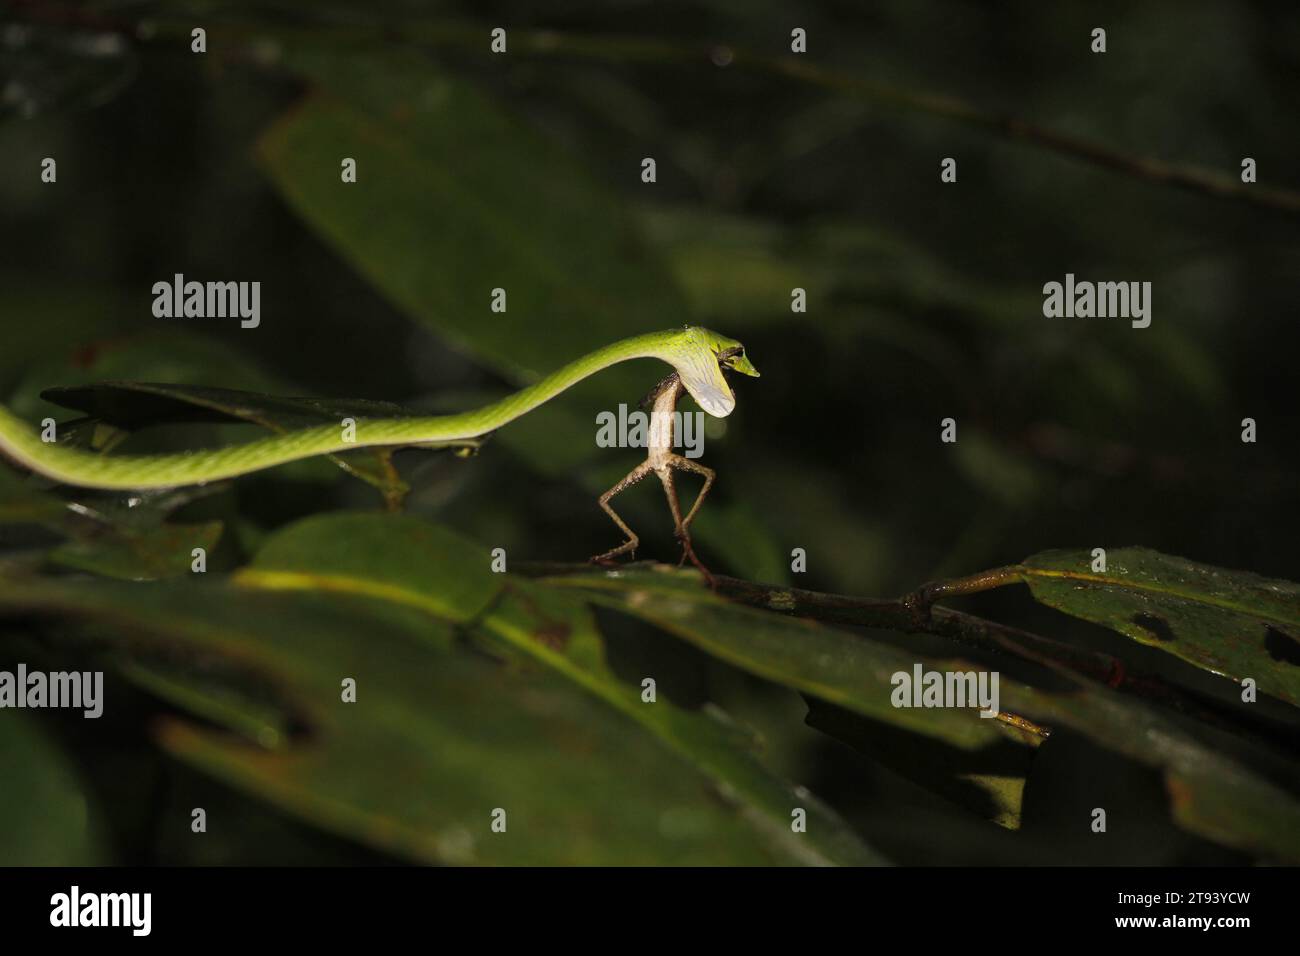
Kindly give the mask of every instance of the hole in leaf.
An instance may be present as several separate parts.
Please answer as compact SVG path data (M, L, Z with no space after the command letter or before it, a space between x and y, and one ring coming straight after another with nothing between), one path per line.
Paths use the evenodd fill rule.
M1273 660L1300 666L1300 641L1288 634L1270 625L1266 625L1265 648Z
M1169 625L1164 619L1156 615L1145 612L1139 612L1133 616L1132 622L1145 630L1157 640L1164 642L1173 642L1176 638Z

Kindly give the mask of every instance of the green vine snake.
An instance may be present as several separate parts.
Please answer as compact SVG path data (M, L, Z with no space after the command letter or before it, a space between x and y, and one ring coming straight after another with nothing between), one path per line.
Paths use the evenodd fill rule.
M670 390L674 404L683 387L706 413L719 418L731 414L736 399L723 371L759 376L740 342L703 328L689 327L640 335L607 345L571 362L526 388L482 408L455 414L423 418L358 418L351 441L345 440L345 430L334 424L315 426L220 448L151 455L102 454L45 441L31 426L0 404L0 451L20 465L63 484L96 489L140 491L166 489L233 478L300 459L369 447L421 445L481 437L527 414L585 378L621 362L641 358L658 358L675 368L676 385ZM710 484L712 473L660 448L652 448L647 464L639 467L642 477L653 469L662 477L675 468L705 473ZM608 506L608 498L637 480L631 476L601 499L601 505L630 537L623 546L597 558L604 559L636 548L636 537ZM669 497L685 557L693 557L686 528L703 498L703 491L687 519L680 518L673 493ZM664 487L671 491L671 478Z

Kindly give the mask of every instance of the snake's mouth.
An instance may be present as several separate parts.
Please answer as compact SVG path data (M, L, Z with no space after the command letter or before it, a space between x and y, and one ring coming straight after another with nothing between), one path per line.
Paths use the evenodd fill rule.
M687 327L672 348L659 356L675 367L685 388L702 410L715 417L722 418L727 416L736 408L736 398L723 372L735 372L757 376L757 371L745 356L743 345L737 341L699 327Z
M759 373L746 356L742 345L727 348L716 354L716 364L704 375L683 376L683 381L688 391L703 410L715 417L726 417L735 409L736 401L729 377L736 374L759 378Z

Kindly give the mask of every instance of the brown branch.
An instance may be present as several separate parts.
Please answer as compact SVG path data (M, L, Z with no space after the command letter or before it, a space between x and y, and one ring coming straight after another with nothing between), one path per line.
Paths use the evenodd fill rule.
M1098 681L1115 690L1138 696L1193 718L1227 730L1239 729L1236 724L1155 675L1128 669L1121 660L1103 652L1085 649L963 612L931 605L938 598L970 594L1023 581L1021 568L1010 565L961 578L928 583L896 601L862 598L793 588L765 585L715 574L717 592L738 602L772 611L831 623L898 630L907 633L926 633L946 637L969 646L1030 661L1076 683L1086 680Z
M1243 183L1236 177L1219 174L1200 166L1175 164L1151 157L1130 155L1105 145L1043 127L1016 117L986 112L956 97L911 91L872 82L793 57L745 57L761 69L862 98L972 126L1013 141L1022 142L1088 164L1154 183L1224 199L1233 199L1289 213L1300 213L1300 191Z
M898 630L907 633L928 633L946 637L965 645L1025 659L1057 671L1119 686L1126 676L1122 664L1110 655L1080 648L958 611L930 606L937 597L972 593L1020 580L1012 568L1002 568L967 578L931 583L898 600L881 600L760 584L726 576L716 576L718 593L739 602L773 611L833 623Z
M1094 681L1227 730L1240 730L1239 724L1210 709L1184 691L1155 676L1127 668L1121 660L1109 654L1079 647L953 609L931 606L936 599L974 593L1022 581L1020 567L1008 566L961 578L929 583L896 600L866 598L758 583L723 575L713 575L715 593L732 601L776 613L840 625L885 629L911 634L923 633L944 637L973 648L1026 660L1045 668L1077 685ZM532 577L590 573L591 565L528 562L515 565L515 571ZM659 567L652 562L639 562L628 567Z

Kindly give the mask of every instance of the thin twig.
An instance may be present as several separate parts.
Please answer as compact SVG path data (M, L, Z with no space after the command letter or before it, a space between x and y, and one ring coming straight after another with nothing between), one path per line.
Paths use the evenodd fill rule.
M929 633L947 637L969 646L1026 659L1043 666L1119 686L1126 677L1122 664L1110 655L1073 646L948 608L930 608L935 596L971 593L1019 580L1005 568L979 575L927 585L898 600L863 598L793 588L772 586L724 576L716 576L718 593L739 602L782 613L833 623L897 630L907 633Z
M1106 653L1081 648L956 610L930 606L938 597L970 594L1022 581L1020 567L1010 566L946 581L932 582L895 601L865 598L768 585L715 575L717 592L731 599L764 609L831 623L898 630L907 633L927 633L946 637L970 646L1030 661L1074 682L1089 680L1101 682L1113 689L1147 699L1185 715L1227 730L1237 730L1240 726L1192 699L1188 694L1153 675L1129 669L1122 661Z
M1300 193L1290 189L1265 187L1190 164L1177 165L1152 157L1127 154L1105 145L1060 132L1011 116L986 112L956 97L909 91L872 82L793 57L748 57L744 59L761 69L795 78L849 95L970 125L1013 141L1022 142L1088 164L1154 183L1224 199L1233 199L1289 213L1300 213Z

